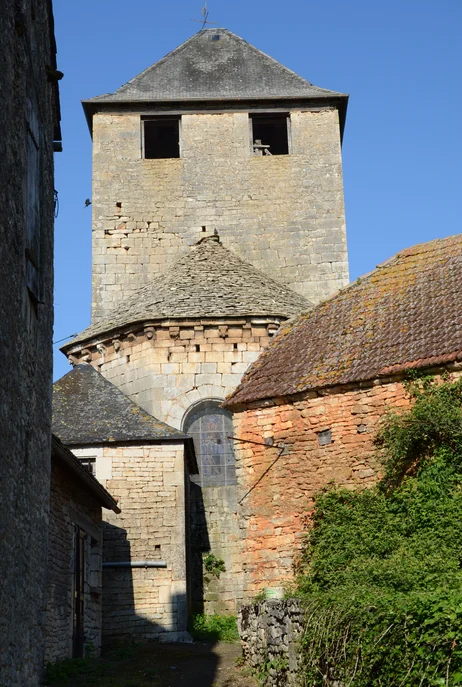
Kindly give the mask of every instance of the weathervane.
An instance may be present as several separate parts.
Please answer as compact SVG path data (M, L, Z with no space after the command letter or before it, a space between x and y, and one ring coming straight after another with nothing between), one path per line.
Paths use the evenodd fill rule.
M202 9L202 13L203 17L201 20L193 19L193 21L197 22L202 23L202 25L201 29L203 29L206 25L211 24L215 24L215 22L209 22L208 19L209 14L208 7L208 0L206 0L204 5Z

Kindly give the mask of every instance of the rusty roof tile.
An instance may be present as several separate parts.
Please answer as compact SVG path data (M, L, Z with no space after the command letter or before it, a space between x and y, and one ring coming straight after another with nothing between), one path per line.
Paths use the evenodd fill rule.
M287 323L268 348L249 369L239 386L226 402L228 406L275 397L286 396L314 389L368 380L418 367L440 364L460 359L462 349L462 234L417 245L402 251L318 306Z

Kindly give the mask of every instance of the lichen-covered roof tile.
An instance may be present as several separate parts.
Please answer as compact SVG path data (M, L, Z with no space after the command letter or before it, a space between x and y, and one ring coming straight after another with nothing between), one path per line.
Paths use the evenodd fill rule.
M53 416L52 425L53 433L66 445L77 446L136 441L151 441L175 439L187 439L187 435L155 418L136 404L90 365L81 364L53 384Z
M328 300L287 324L267 349L248 370L240 385L227 401L228 406L288 395L320 388L368 380L410 369L458 360L462 355L462 234L417 245L402 251Z
M142 321L160 319L202 318L260 316L288 317L310 308L311 304L302 296L264 274L223 246L215 235L202 240L191 248L189 253L179 260L162 274L136 290L103 319L90 326L61 349L66 350L75 344L113 330Z
M222 28L202 29L184 43L111 94L106 94L87 100L84 104L166 101L246 99L262 98L266 99L299 97L312 99L347 98L344 94L317 87L273 59L228 30Z

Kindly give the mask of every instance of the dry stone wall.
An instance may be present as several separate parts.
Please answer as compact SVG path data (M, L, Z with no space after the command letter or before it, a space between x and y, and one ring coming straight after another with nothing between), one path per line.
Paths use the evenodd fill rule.
M300 687L303 683L298 676L300 663L299 652L299 643L302 637L305 623L303 610L300 602L294 599L287 600L268 600L245 606L240 610L238 617L238 627L245 661L255 672L263 678L265 687Z
M291 111L290 116L291 154L278 156L255 156L251 155L249 115L240 111L216 114L186 114L181 117L181 157L177 159L141 159L141 115L97 113L93 118L93 321L98 319L137 287L166 270L196 242L216 229L227 247L268 275L299 292L315 304L348 283L348 274L339 123L337 109L324 109L319 111Z
M84 544L84 622L85 644L92 647L92 651L99 655L101 644L102 578L102 524L101 507L86 490L78 486L70 473L53 461L51 479L47 601L46 620L46 661L52 662L58 660L72 657L74 598L74 538L75 526L80 527L86 534Z

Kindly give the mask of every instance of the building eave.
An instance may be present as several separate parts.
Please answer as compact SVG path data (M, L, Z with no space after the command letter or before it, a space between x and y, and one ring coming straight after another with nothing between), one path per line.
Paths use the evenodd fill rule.
M92 493L100 505L119 514L121 511L115 499L110 494L89 471L84 468L80 462L64 444L54 435L52 435L52 458L58 459L63 466L68 469L79 482L88 490Z
M345 383L310 387L298 392L281 396L270 395L259 398L255 397L234 401L232 395L220 405L234 413L282 404L290 404L301 400L310 395L324 396L344 393L355 390L404 381L409 378L409 371L416 370L423 374L436 375L451 372L459 372L462 368L462 350L450 354L401 363L384 368L378 375L371 377L354 380Z
M254 110L258 103L263 110L273 108L277 105L278 109L289 109L310 108L323 109L335 107L339 111L340 132L342 140L345 126L349 94L338 93L307 97L293 96L241 98L236 97L207 99L201 98L189 98L185 100L172 99L152 100L107 100L87 99L81 101L91 137L93 133L93 116L101 112L112 113L152 113L165 114L174 110L183 112L187 114L224 110L231 111Z

